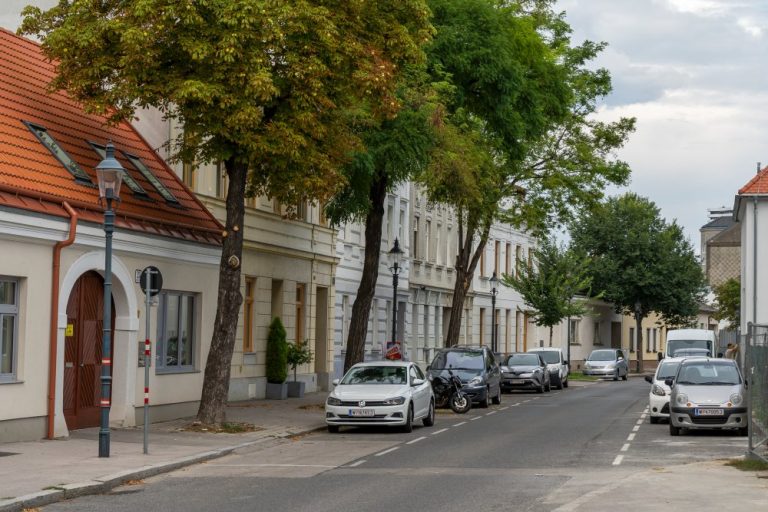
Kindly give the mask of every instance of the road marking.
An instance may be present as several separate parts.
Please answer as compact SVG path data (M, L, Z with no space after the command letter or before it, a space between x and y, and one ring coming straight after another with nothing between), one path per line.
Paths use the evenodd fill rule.
M620 451L625 452L629 450L630 444L629 443L625 443L622 447Z
M645 414L644 412L640 417L641 420L645 420L645 419L647 416L646 412Z
M612 464L612 465L616 466L620 465L622 461L624 456L622 455L617 455Z
M630 433L627 439L627 441L633 441L636 435L635 433Z
M375 454L374 456L381 456L399 449L399 446L396 446L391 448Z
M474 421L482 418L481 416L477 416L477 417L470 418L470 421Z
M510 406L506 406L502 408L499 410L503 411L508 409L509 407Z
M530 399L526 400L525 400L521 403L525 403L530 401Z
M498 411L493 411L486 413L486 416L489 416L496 413Z
M412 440L405 443L407 445L413 444L422 440L427 439L425 438L427 437L423 436Z
M448 428L444 428L444 429L439 430L432 433L431 435L435 435L439 434L448 430Z
M509 407L513 407L521 405L520 403L516 403L511 406Z
M356 467L366 462L366 460L360 460L354 463L349 465L348 467L353 468L351 467Z
M641 425L645 422L644 421L643 419L639 419L636 423L637 425Z
M339 466L324 465L302 464L271 464L266 463L262 464L212 464L211 467L285 467L308 468L336 468Z
M639 425L635 425L632 430L634 432L640 431L639 430Z
M467 423L468 422L464 421L453 425L453 427L457 427L463 425Z

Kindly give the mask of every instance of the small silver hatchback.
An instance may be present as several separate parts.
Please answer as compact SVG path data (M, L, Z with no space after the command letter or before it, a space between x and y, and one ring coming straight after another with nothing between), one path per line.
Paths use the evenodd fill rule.
M726 359L696 358L682 361L675 377L666 379L665 384L671 385L669 430L671 436L678 436L683 429L737 429L740 435L747 435L747 415L746 396L744 380L735 361Z

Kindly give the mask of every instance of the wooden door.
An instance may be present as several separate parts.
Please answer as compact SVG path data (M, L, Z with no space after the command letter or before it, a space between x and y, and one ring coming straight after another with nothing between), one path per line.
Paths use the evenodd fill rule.
M622 326L621 322L612 322L611 327L611 348L621 348L621 336Z
M68 301L67 310L67 327L65 335L63 408L67 426L69 430L98 426L100 422L101 372L103 325L103 279L97 272L89 271L80 277L73 288ZM112 339L114 339L114 301L112 307Z

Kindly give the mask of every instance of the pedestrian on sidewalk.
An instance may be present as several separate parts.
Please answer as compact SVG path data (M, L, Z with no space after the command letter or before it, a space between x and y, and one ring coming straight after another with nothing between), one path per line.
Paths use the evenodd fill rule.
M724 357L728 359L733 359L734 361L737 357L738 351L738 345L737 345L733 343L728 343L727 346Z

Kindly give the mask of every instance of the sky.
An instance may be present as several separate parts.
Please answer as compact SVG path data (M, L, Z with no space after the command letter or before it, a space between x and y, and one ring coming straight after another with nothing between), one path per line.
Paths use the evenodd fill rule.
M629 190L653 200L668 221L676 219L684 228L695 249L699 251L699 228L708 221L708 208L733 207L735 193L755 175L757 162L768 165L767 123L762 119L768 111L768 74L764 68L768 54L768 0L558 0L556 9L566 11L566 18L574 30L573 41L605 41L609 46L594 63L609 70L613 79L614 92L603 101L598 115L605 120L615 120L622 116L637 117L637 129L618 156L632 166L632 178L628 187L607 191L613 195ZM14 30L20 22L19 11L30 2L47 9L58 0L0 0L0 26Z
M654 201L667 221L677 219L699 253L699 228L708 221L708 209L723 206L732 207L736 193L755 175L757 162L768 165L768 124L764 119L768 109L768 75L765 68L768 55L768 0L558 0L557 8L566 12L566 18L573 29L572 41L605 41L609 46L595 62L611 72L614 91L603 102L598 116L605 120L615 120L622 116L637 117L637 130L617 156L630 164L632 171L631 184L620 190L610 190L613 194L631 190Z

